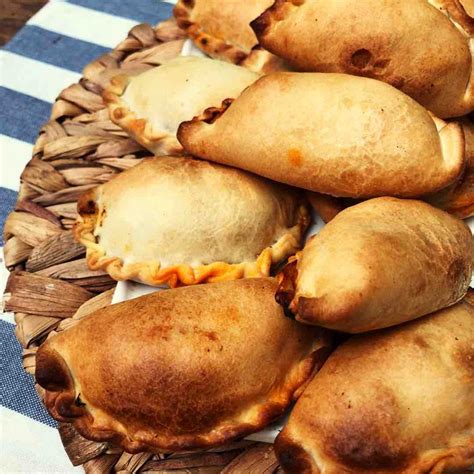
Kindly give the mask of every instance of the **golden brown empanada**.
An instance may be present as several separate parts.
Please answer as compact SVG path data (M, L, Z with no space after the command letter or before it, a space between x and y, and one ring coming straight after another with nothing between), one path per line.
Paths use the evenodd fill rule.
M474 32L474 20L457 0L344 0L308 0L296 2L292 0L277 0L273 6L251 23L262 46L285 59L296 69L304 71L345 73L370 77L390 83L415 99L441 118L465 115L474 109L474 81L472 44Z
M468 302L464 301L451 307L415 321L393 328L353 337L337 348L305 390L295 406L288 423L276 440L275 451L284 471L291 474L390 473L420 473L463 472L474 463L474 309Z
M190 158L165 156L152 158L122 173L110 181L86 193L78 203L79 218L74 230L76 238L87 247L87 261L90 269L104 269L116 280L136 279L151 285L166 283L173 286L247 277L267 276L272 265L295 253L300 246L303 234L309 222L309 216L305 203L297 191L239 170Z
M108 106L111 119L125 130L138 142L155 154L165 154L182 153L182 148L176 138L176 132L180 123L202 113L209 106L220 106L223 100L236 97L250 84L260 76L244 68L212 59L189 56L179 57L136 76L121 75L113 78L109 87L104 93L104 99Z
M36 361L36 379L46 390L45 404L54 418L72 423L82 435L89 439L114 442L130 452L180 450L212 447L259 430L283 413L327 355L329 347L329 336L319 328L308 328L285 317L281 308L274 300L276 285L274 278L264 278L224 282L157 292L102 309L87 317L75 326L46 341L39 350Z
M299 73L274 73L262 77L250 86L230 104L228 100L219 111L212 109L205 112L201 118L181 124L178 131L178 139L186 150L192 154L214 161L245 169L269 178L309 190L337 196L354 197L371 197L385 195L408 197L418 196L442 189L455 180L463 170L464 146L462 130L454 123L448 124L432 116L411 98L387 84L371 79L339 74Z
M263 12L267 8L272 5L273 0L247 0L243 2L239 0L179 0L173 10L178 24L201 50L211 57L239 64L252 70L260 72L268 72L274 70L288 70L286 62L258 46L258 41L250 26L250 22Z
M462 298L468 289L472 273L472 237L469 227L462 221L421 201L385 197L369 200L346 209L340 213L306 244L304 248L280 275L281 283L277 299L292 312L299 321L351 333L358 333L387 327L408 321L453 304Z

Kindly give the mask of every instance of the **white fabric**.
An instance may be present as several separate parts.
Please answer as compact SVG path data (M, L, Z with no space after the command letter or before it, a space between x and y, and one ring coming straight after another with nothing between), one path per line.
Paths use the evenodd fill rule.
M72 466L60 440L58 431L52 428L14 411L0 406L0 473L58 473L65 474L83 472L83 468ZM34 465L34 469L27 467Z

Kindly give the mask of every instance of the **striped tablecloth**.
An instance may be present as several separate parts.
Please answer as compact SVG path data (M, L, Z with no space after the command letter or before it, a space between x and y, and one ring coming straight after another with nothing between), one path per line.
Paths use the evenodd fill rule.
M0 225L3 233L4 220L15 204L22 170L31 157L32 147L42 124L48 120L52 103L61 90L79 79L84 66L120 42L134 25L143 22L154 24L171 16L174 0L70 0L66 1L52 0L32 18L26 25L0 52ZM82 471L82 468L73 468L63 450L54 422L43 407L36 395L32 378L23 372L21 361L21 348L14 335L13 314L2 314L0 318L0 472L63 473ZM2 294L8 273L1 262L0 267L0 289Z

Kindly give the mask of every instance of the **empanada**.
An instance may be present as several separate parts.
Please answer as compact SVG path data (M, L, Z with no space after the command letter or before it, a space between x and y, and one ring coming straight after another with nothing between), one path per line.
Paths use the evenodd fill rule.
M432 116L411 98L389 85L372 79L339 74L299 73L281 73L264 76L251 85L234 102L227 101L220 110L210 109L199 118L181 124L178 130L178 140L190 154L251 171L262 176L309 190L337 196L354 197L372 197L384 195L407 197L419 196L444 188L456 179L462 171L464 160L463 135L459 125L452 123L448 124Z
M459 121L464 131L466 156L466 164L464 172L458 181L444 190L428 198L428 201L434 205L443 209L452 214L464 219L474 215L474 123L466 117Z
M110 181L86 193L78 203L79 218L74 229L76 238L87 247L87 261L90 269L104 269L116 280L136 279L151 285L166 283L171 286L195 284L210 281L247 277L268 276L271 265L283 260L299 248L304 231L309 223L309 215L305 202L297 191L239 170L187 157L154 157L120 174Z
M125 130L138 142L155 154L165 154L182 153L182 148L176 138L176 132L180 123L202 113L209 106L220 106L223 100L236 97L250 84L258 78L257 74L242 67L211 59L188 56L179 57L159 66L135 76L120 75L112 79L111 83L104 93L104 99L108 106L111 119Z
M390 473L421 473L462 472L474 463L474 309L468 302L464 301L451 307L415 321L393 328L353 337L337 348L304 391L291 414L288 423L276 440L275 451L284 471L291 474Z
M329 337L324 330L303 326L285 317L281 308L274 300L276 284L273 278L232 281L161 291L102 309L87 317L75 326L49 339L39 349L36 361L36 381L47 390L45 404L54 418L72 423L84 437L99 441L110 441L130 452L149 451L175 451L212 447L259 430L284 412L293 399L297 397L313 372L321 365L328 353Z
M304 248L280 275L281 284L277 296L278 300L292 312L299 321L351 333L358 333L387 327L408 321L453 304L462 298L468 289L472 273L472 237L469 227L462 221L421 201L384 197L369 200L348 208L341 212L307 243Z
M304 71L345 73L370 77L390 83L412 97L438 116L444 118L464 115L474 109L474 81L472 44L474 31L474 18L470 17L459 0L344 0L308 0L296 2L292 0L277 0L274 5L251 23L263 47L284 58L296 69Z
M241 65L255 71L262 72L268 72L272 70L286 70L288 67L282 59L264 50L257 45L258 41L250 26L250 22L261 14L264 10L272 5L273 0L247 0L243 2L239 0L179 0L173 10L178 24L201 50L211 57Z

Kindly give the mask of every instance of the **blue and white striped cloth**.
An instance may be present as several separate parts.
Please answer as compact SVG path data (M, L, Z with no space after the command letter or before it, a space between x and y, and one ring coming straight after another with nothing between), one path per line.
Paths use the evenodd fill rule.
M52 103L61 90L79 79L84 66L119 43L133 26L144 21L153 25L172 16L173 0L70 0L66 1L52 0L32 18L26 25L0 52L0 225L2 232L5 218L15 205L22 170L30 159L33 146L41 125L48 120ZM32 378L23 371L21 360L21 348L14 335L13 314L2 314L0 318L0 472L64 473L83 471L72 467L62 447L55 424L36 396ZM3 292L8 273L0 261L0 291ZM0 247L4 244L0 233Z

